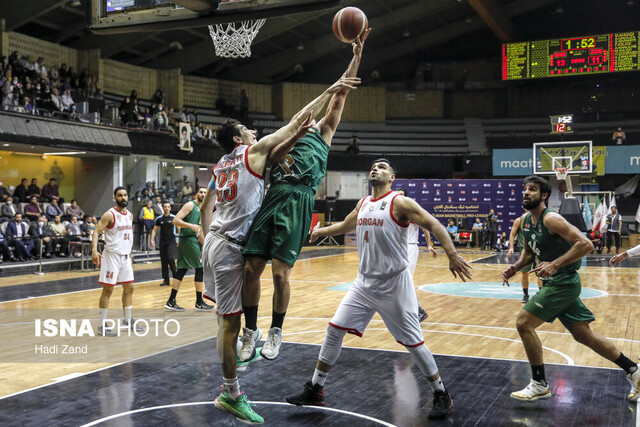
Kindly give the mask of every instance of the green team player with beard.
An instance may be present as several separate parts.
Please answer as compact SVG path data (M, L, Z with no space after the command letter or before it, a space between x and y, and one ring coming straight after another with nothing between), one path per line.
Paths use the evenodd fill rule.
M528 265L534 263L532 271L544 282L543 288L530 298L518 315L516 325L532 368L532 378L529 384L522 390L511 393L513 399L529 402L552 397L551 391L545 377L542 345L535 330L545 322L552 323L557 317L576 341L587 346L624 370L631 385L631 390L627 398L634 403L640 395L640 371L637 365L618 350L611 341L593 332L588 324L595 320L595 315L580 301L581 284L578 272L582 258L594 250L590 240L560 215L545 207L545 202L551 194L551 186L545 179L535 176L530 176L524 179L523 207L530 212L524 216L522 227L525 243L519 260L503 272L503 282L508 285L508 280Z

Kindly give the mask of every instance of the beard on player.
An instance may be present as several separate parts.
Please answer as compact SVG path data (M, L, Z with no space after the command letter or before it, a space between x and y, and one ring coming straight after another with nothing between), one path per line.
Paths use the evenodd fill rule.
M522 205L524 209L531 210L537 208L542 202L542 196L538 197L540 198L534 199L530 197L525 197L523 200Z
M119 206L117 207L123 208L127 207L128 203L128 200L117 200L116 203Z

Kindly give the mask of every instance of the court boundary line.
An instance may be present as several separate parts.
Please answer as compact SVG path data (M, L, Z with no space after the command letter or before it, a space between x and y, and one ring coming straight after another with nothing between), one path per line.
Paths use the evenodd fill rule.
M119 413L96 420L86 424L82 424L81 427L90 427L121 417L139 413L175 407L210 405L213 405L214 401L203 401L199 402L188 402L173 404L163 405L152 407L141 408ZM396 427L395 425L379 419L366 415L337 408L333 408L325 406L313 406L312 409L317 410L321 410L349 415L371 421L386 427ZM280 406L295 407L297 406L284 402L262 401L251 401L255 404ZM227 412L230 416L234 415Z

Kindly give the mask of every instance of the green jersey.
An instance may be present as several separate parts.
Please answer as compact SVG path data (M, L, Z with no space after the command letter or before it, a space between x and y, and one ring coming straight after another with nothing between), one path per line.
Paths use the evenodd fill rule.
M200 224L200 208L195 200L188 203L193 203L193 208L189 214L184 217L183 221L193 224ZM197 235L192 229L183 226L180 230L180 237L197 237Z
M534 265L536 266L543 262L551 262L559 258L571 249L572 245L570 243L558 235L550 233L544 224L544 217L552 210L545 209L535 225L532 222L531 213L527 214L522 225L522 234L534 257ZM573 285L580 284L577 272L581 265L581 259L562 267L552 276L545 279L545 285Z
M330 148L324 140L317 128L313 127L314 132L310 132L300 138L295 146L279 164L275 165L271 168L270 179L271 186L283 182L295 185L300 185L305 186L311 189L315 192L325 176L328 157Z

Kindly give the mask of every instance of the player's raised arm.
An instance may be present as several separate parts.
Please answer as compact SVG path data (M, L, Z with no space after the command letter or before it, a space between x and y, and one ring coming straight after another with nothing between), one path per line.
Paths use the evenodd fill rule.
M329 146L339 123L340 123L341 117L348 92L346 89L337 93L332 97L324 117L320 121L317 126L320 131L323 138ZM353 43L353 57L344 75L347 78L356 76L361 60L364 43L371 30L370 28L365 30L363 34L357 38L355 43Z
M94 232L92 236L92 260L96 266L100 266L101 260L101 255L98 251L97 247L99 239L99 237L107 228L111 227L114 221L114 217L111 212L107 211L103 215L100 220L97 224Z
M342 235L355 229L357 225L357 215L364 198L358 202L358 203L355 209L347 215L347 217L341 222L326 227L320 228L318 224L312 231L309 242L312 243L320 237L325 237L329 236Z
M457 252L449 234L442 224L435 218L420 206L417 202L410 198L402 196L399 196L394 199L393 210L393 215L401 220L414 222L415 224L432 232L441 244L449 260L449 268L455 278L457 276L464 281L471 278L471 266Z

